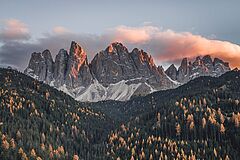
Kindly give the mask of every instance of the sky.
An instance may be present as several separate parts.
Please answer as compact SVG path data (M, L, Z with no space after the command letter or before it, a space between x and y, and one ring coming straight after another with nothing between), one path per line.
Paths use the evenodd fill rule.
M234 0L229 1L223 0L203 0L199 1L185 0L181 1L177 0L166 1L158 0L90 0L86 1L80 0L43 0L39 1L27 0L16 1L12 0L0 0L0 66L9 65L17 68L23 70L27 65L32 52L41 52L45 49L49 49L53 53L53 59L61 48L69 50L70 44L72 40L78 42L86 51L88 55L88 59L92 59L96 53L106 48L112 42L117 41L121 42L128 47L129 51L136 47L144 50L153 56L157 65L162 65L166 68L169 64L174 63L178 65L183 57L193 58L194 57L209 54L213 57L218 57L230 62L231 67L240 67L240 22L238 18L240 14L240 1Z

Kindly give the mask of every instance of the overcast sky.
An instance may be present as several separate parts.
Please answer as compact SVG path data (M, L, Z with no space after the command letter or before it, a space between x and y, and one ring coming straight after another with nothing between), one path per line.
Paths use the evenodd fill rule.
M157 64L166 66L173 62L177 64L182 57L192 57L199 55L211 54L213 57L217 56L231 62L232 67L239 66L240 58L240 20L239 22L240 9L239 11L240 1L234 0L229 1L223 0L204 0L198 1L186 0L182 1L178 0L165 1L157 0L90 0L86 1L76 0L43 0L39 1L27 0L16 1L10 0L0 0L0 59L1 65L10 65L15 66L21 69L25 68L32 52L36 51L41 52L47 48L51 50L54 57L60 48L64 48L68 50L70 45L71 40L75 40L83 46L88 53L90 59L99 51L106 48L113 41L120 41L129 48L130 52L135 46L141 48L153 55Z

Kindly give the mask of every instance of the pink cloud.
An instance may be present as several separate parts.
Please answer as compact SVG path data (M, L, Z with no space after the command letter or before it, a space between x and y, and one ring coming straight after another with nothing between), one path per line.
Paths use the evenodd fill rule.
M67 34L71 33L70 30L69 30L66 28L62 26L57 26L53 28L53 33L61 35L63 34Z
M221 58L226 61L230 62L231 67L240 67L240 46L226 41L208 39L204 37L199 35L195 35L189 32L177 32L170 30L163 30L157 27L153 26L146 25L139 27L118 26L108 30L104 33L100 35L88 34L75 34L71 32L65 28L60 26L54 28L52 33L55 33L54 39L60 38L62 40L68 41L75 40L85 47L88 54L91 58L98 52L106 47L110 43L114 41L118 41L123 43L125 45L130 49L137 47L144 50L153 56L155 60L159 65L166 64L169 62L175 62L180 60L184 57L193 58L197 56L201 56L209 54L213 57L217 57ZM61 43L56 41L55 47ZM49 42L48 47L54 42Z
M195 35L189 32L177 32L170 30L163 30L157 27L153 26L129 27L125 26L118 26L108 30L102 34L98 35L94 34L81 34L72 32L61 26L56 27L48 34L33 43L23 43L20 41L16 41L21 43L6 43L13 40L27 40L23 38L30 35L25 24L17 20L9 20L0 32L0 40L6 42L0 49L0 57L6 62L16 63L16 55L19 55L19 65L26 66L27 60L32 52L37 51L39 52L45 49L50 49L54 56L58 53L59 49L64 48L69 50L69 46L72 40L76 41L86 50L89 60L90 61L95 55L95 54L104 49L113 41L119 41L128 47L129 51L136 47L144 50L153 56L156 64L168 67L170 62L179 62L183 57L194 58L199 55L201 56L209 54L213 57L218 57L226 61L230 62L231 67L240 67L240 46L226 41L214 40L199 35ZM13 54L15 56L8 56Z
M153 26L133 27L120 26L115 28L112 37L124 43L129 44L134 44L141 48L145 49L152 54L159 63L165 63L170 61L174 61L182 59L184 57L193 58L193 57L206 55L208 54L214 57L218 57L230 62L232 67L240 67L240 46L236 44L231 43L227 41L224 41L208 39L204 37L199 35L195 35L189 32L182 32L178 33L171 30L161 30L158 28Z
M10 19L5 21L4 22L4 26L0 31L0 40L4 41L21 40L28 40L30 37L29 31L26 25L22 22L16 19Z
M112 30L111 35L113 40L116 41L123 41L127 43L143 43L151 39L152 37L152 33L158 32L158 28L157 27L149 26L136 28L136 27L119 26L113 29Z

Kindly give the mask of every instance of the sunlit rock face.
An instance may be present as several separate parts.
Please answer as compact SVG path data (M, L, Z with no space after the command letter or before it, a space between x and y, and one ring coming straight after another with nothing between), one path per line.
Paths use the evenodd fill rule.
M66 79L66 85L72 87L78 87L83 86L85 87L90 84L92 80L92 76L90 72L89 66L86 53L80 45L73 41L71 44L67 66Z
M123 80L126 80L128 84L145 83L149 84L153 88L158 90L167 87L160 84L164 80L169 82L166 84L172 84L168 88L174 86L170 80L166 77L166 75L159 71L153 60L153 58L145 52L136 48L130 53L127 48L120 43L115 42L109 45L105 50L98 53L94 58L91 63L91 70L94 76L99 82L105 86L108 86L109 84L116 83Z
M207 55L201 58L200 56L196 57L195 61L191 62L186 58L183 58L183 59L179 68L178 69L178 70L171 65L166 71L166 74L172 79L177 81L181 83L185 83L192 79L193 79L200 76L219 76L226 72L231 70L228 63L221 60L222 59L216 58L213 61L210 55Z
M136 69L128 51L127 48L120 43L111 43L105 50L98 53L93 59L91 63L91 68L92 72L97 80L105 86L112 83L116 83L122 80L126 80L132 77L134 77Z
M73 41L68 54L67 50L61 49L57 55L54 63L51 57L51 53L47 50L42 53L33 53L29 65L25 71L25 73L37 79L45 82L67 93L76 99L82 101L118 100L127 100L136 95L145 95L158 90L172 88L176 87L178 84L170 79L165 73L162 67L157 67L154 62L152 56L141 50L136 48L129 52L127 48L123 44L116 42L112 43L104 50L96 54L90 64L88 62L87 55L83 48L80 45Z
M152 56L142 50L136 48L129 52L127 48L121 43L116 42L112 43L105 49L96 54L91 63L88 63L87 54L80 45L73 41L69 50L69 52L63 49L62 48L56 56L55 61L53 61L50 51L46 50L41 53L32 53L32 55L28 66L25 71L25 73L56 88L65 92L80 101L122 100L120 101L129 100L132 96L146 95L155 91L166 89L174 88L192 79L203 75L218 76L230 70L229 64L217 58L213 59L209 56L197 57L195 61L191 62L186 58L183 59L179 68L178 69L172 64L166 71L160 66L156 66L152 57Z

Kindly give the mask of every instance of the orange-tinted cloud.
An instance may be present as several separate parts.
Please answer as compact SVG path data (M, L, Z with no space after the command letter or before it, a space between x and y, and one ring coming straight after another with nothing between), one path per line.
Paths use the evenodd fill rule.
M158 29L159 28L150 26L144 27L146 26L139 28L123 26L119 26L113 29L112 30L111 36L113 36L113 41L124 41L126 43L142 43L147 41L151 39L152 37L152 33L154 33L158 31Z
M145 49L151 53L159 63L163 63L171 61L175 61L183 58L184 57L192 58L194 57L208 54L214 57L218 57L230 62L231 67L240 67L240 46L226 41L223 41L208 39L199 35L195 35L191 33L187 32L178 33L171 30L166 30L162 31L156 27L150 26L137 27L137 28L121 26L116 28L113 37L122 42L136 45L141 48Z
M10 38L6 35L7 40L2 40L3 44L0 48L0 63L3 63L20 66L23 70L27 65L31 52L40 52L48 48L53 54L53 58L58 52L62 48L69 50L69 46L72 40L77 41L84 48L87 53L89 61L100 51L106 48L112 41L119 41L128 47L129 51L136 47L144 50L153 56L157 65L164 65L164 67L168 67L170 63L175 62L175 64L179 65L179 61L184 57L194 58L196 56L209 54L213 57L219 57L226 61L230 62L232 68L235 67L240 67L240 46L229 42L209 39L199 35L195 35L189 32L183 32L179 33L171 30L163 30L153 26L132 27L120 26L108 30L104 33L99 35L93 34L80 34L71 32L64 27L58 26L53 29L51 33L45 34L42 38L38 38L35 42L10 41L16 39L17 36L13 36L16 38ZM8 27L4 28L4 30L0 30L0 35L5 31L13 31L10 33L16 33L15 35L22 35L17 33L26 33L24 35L28 33L26 26L18 21L10 21ZM19 27L23 29L14 29ZM16 40L22 40L21 38Z
M67 34L71 33L68 29L62 26L57 26L53 28L53 33L61 35L63 34Z
M10 19L5 21L4 22L4 26L0 31L0 40L3 41L22 40L28 40L30 37L29 31L26 25L20 21L16 19Z

